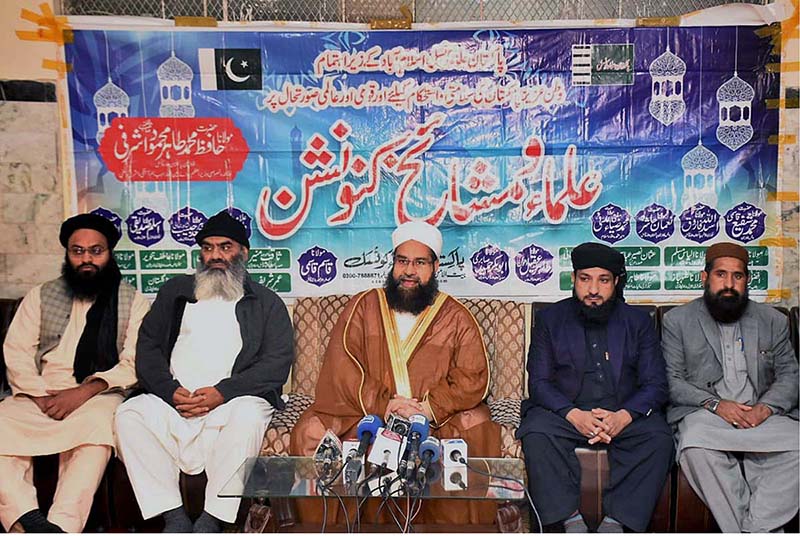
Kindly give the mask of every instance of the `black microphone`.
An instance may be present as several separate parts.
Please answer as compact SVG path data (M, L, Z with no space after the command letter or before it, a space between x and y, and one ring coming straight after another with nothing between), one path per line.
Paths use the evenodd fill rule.
M361 461L364 457L369 445L373 442L378 429L383 425L382 421L378 416L372 415L367 415L360 420L357 429L357 436L359 440L359 445L355 452L351 451L347 456L344 474L344 481L347 486L354 485L357 481L363 465Z
M405 478L407 474L409 463L411 464L411 471L412 477L414 472L413 469L418 453L420 442L427 438L429 431L429 421L424 415L416 414L410 417L409 422L410 420L409 440L403 457L399 464L398 471L399 476Z
M362 418L357 427L357 436L359 440L359 444L356 456L357 459L361 459L366 453L367 449L374 439L378 429L383 426L383 422L378 416L372 415L367 415Z
M441 453L441 443L436 437L429 437L420 444L420 457L422 460L419 470L419 480L423 481L430 466L434 462L438 460Z

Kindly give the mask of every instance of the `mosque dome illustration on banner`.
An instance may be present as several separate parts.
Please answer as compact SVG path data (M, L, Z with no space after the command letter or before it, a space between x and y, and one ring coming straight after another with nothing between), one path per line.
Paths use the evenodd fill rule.
M668 49L650 64L649 71L652 79L651 92L651 98L649 106L649 111L652 116L661 123L666 126L670 125L684 114L686 107L683 99L684 79L686 72L686 64L681 58L674 54Z
M717 140L733 151L737 150L751 139L754 131L751 125L751 116L752 102L755 96L755 92L752 86L734 73L734 76L721 85L718 89L716 95L719 106L719 125L716 130Z
M129 113L129 109L130 99L126 92L112 82L109 76L108 82L95 93L93 97L93 101L96 109L97 125L96 139L99 144L104 133L115 117L127 117Z
M715 177L719 162L717 156L710 150L702 145L702 141L698 141L698 145L685 154L681 160L681 166L684 172L683 191L680 204L685 208L701 203L711 206L716 206L717 202L716 183Z
M160 108L158 113L162 117L195 117L195 111L192 101L192 90L191 85L194 75L190 66L175 55L173 50L171 56L160 65L157 70L157 76L159 83Z

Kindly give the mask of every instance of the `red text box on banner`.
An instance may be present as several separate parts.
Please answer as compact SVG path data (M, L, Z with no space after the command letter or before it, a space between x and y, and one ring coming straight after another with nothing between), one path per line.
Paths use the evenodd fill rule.
M230 118L138 118L116 117L101 139L99 152L105 164L118 180L125 182L170 181L232 181L242 168L249 153L249 147L241 132Z

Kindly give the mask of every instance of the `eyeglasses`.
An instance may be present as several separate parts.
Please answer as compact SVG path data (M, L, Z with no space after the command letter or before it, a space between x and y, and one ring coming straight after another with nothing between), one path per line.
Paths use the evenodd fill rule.
M420 269L426 268L430 267L433 263L432 261L424 258L410 259L403 257L394 257L394 263L402 267L407 267L412 264L415 268Z
M76 257L81 257L87 252L93 257L99 257L109 249L99 245L97 245L86 248L78 246L73 246L68 249L69 255Z

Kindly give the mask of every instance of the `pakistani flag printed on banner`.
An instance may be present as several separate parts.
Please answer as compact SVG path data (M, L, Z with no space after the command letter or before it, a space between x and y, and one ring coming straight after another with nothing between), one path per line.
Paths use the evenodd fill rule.
M200 68L201 90L260 90L262 86L261 51L257 49L222 49L200 48L198 54Z

